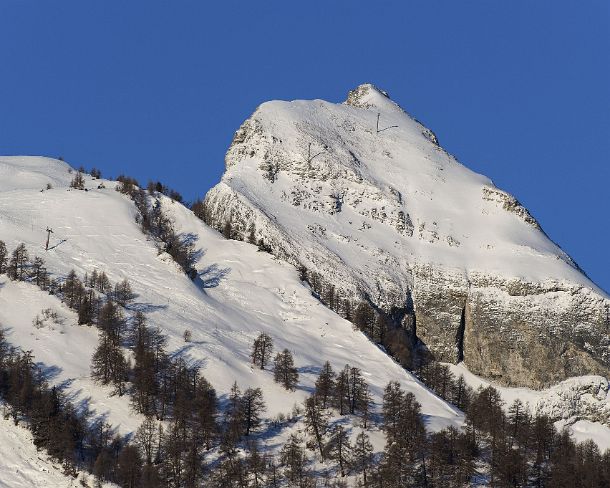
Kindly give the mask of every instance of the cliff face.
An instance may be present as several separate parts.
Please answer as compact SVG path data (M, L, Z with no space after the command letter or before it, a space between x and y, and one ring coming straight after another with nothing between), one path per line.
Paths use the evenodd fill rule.
M259 242L276 256L300 267L305 275L334 288L337 303L367 301L373 308L391 315L427 348L436 359L453 363L463 360L471 371L507 385L541 387L576 375L597 374L607 376L610 370L610 298L594 285L570 258L545 235L537 221L513 196L496 188L490 180L467 169L439 146L436 136L372 85L363 85L349 93L346 103L336 104L320 101L269 102L260 106L238 130L226 156L226 171L220 183L208 192L205 201L206 221L220 230L229 228L233 238Z

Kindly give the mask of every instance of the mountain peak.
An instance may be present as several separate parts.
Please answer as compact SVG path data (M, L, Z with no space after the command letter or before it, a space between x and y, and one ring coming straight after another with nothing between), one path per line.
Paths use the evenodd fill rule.
M489 179L466 168L440 147L431 131L404 112L385 92L371 84L363 84L351 91L342 105L315 100L265 103L240 127L226 156L227 168L221 183L209 191L204 201L207 223L222 231L229 222L233 238L261 242L263 248L299 267L318 296L333 295L325 301L339 312L346 301L351 311L367 302L410 334L413 345L423 344L437 360L456 363L461 360L474 372L511 385L540 387L573 375L610 372L606 333L610 322L607 314L608 296L591 283L566 254L547 237L528 211L512 195L495 187ZM535 341L546 343L539 351Z
M403 111L395 102L393 102L387 92L370 83L364 83L349 92L345 104L348 105L359 108L367 108L365 109L375 108L380 110Z

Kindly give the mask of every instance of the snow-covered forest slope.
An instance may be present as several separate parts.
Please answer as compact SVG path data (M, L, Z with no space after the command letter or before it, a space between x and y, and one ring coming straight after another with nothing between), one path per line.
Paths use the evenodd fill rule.
M307 246L308 240L298 241L302 217L285 215L291 227L277 234L280 219L249 208L250 221L235 213L244 200L235 192L214 203L212 189L205 206L188 208L155 190L128 192L121 183L84 174L83 189L70 187L78 172L62 161L36 157L0 157L0 238L12 257L22 243L28 254L26 279L19 279L0 267L0 329L10 344L31 355L41 382L59 390L90 426L91 431L130 438L146 420L136 402L137 349L132 338L141 311L149 329L166 338L165 348L171 361L180 361L202 374L216 391L220 405L219 425L224 437L232 387L235 382L242 390L260 388L265 402L260 424L249 439L258 442L262 451L274 456L295 438L312 440L302 405L311 398L326 360L336 372L348 364L361 373L371 395L370 413L349 414L331 407L326 412L330 425L323 439L331 446L330 432L342 427L353 443L365 430L376 459L386 459L388 446L383 424L384 387L395 380L421 404L421 418L429 434L463 428L466 416L447 401L456 402L456 388L487 386L490 382L474 374L467 359L469 327L474 327L469 301L462 310L463 351L454 360L466 360L451 368L453 380L435 364L417 370L437 396L361 330L365 321L388 335L405 329L422 338L421 295L413 281L407 284L404 308L374 302L370 293L353 287L353 295L344 295L358 274L364 287L387 275L399 279L403 270L398 266L382 267L378 260L360 260L374 239L389 245L383 227L345 242L355 244L344 258L334 254L343 267L336 268L338 276L324 275L324 258L313 269L287 252L275 256L278 234ZM534 416L544 416L559 429L565 425L577 440L591 439L603 449L610 447L610 414L609 387L602 360L582 350L579 354L588 360L577 366L590 376L575 377L544 390L504 387L497 388L506 411L518 398ZM94 274L105 273L112 286L127 278L135 295L121 308L126 320L120 346L131 367L125 394L119 394L115 385L93 380L92 365L105 335L101 310L91 319L82 321L83 303L72 307L66 291L72 270L85 284L87 293L96 293L89 281ZM0 451L0 485L17 486L75 486L90 476L81 472L76 478L64 474L65 467L32 444L41 441L40 431L23 429L35 420L19 417L15 403L2 408ZM286 349L293 355L299 378L294 391L275 381L271 366L263 370L251 364L252 341L263 332L273 340L274 353ZM555 257L528 277L564 272L576 296L588 296L595 303L607 306L607 296L593 285L562 252L535 227L536 245L546 244ZM191 243L192 271L179 266L170 246L147 228L146 218L163 215L182 243ZM312 477L344 477L340 469L316 454L307 463ZM111 479L127 486L121 476L100 471L100 454L90 460L93 464L75 461L73 465L93 471L96 481ZM201 455L222 479L223 441ZM341 198L318 231L326 242L331 223L349 211ZM427 265L437 273L449 269L449 261L459 257L446 250L437 257L443 264ZM281 169L265 170L261 185L276 185L281 179ZM45 286L36 286L38 256L51 277ZM432 312L452 326L443 301ZM442 281L434 291L453 298L455 290L446 288ZM177 419L160 416L169 436ZM165 479L177 479L167 474L167 459L157 463ZM496 334L518 338L500 322ZM386 223L363 219L363 231ZM214 221L223 205L231 219ZM508 312L498 306L488 311L499 317ZM202 222L202 216L219 227L223 235ZM317 153L307 145L310 163L316 163ZM510 276L509 266L504 264L497 276ZM358 477L355 470L344 478L355 483ZM423 139L435 141L433 134L424 130ZM116 290L107 301L121 302ZM543 305L550 291L537 298ZM473 476L485 475L485 464ZM567 298L556 290L559 304ZM509 382L500 374L495 384ZM149 210L142 214L142 197ZM576 375L573 370L565 370L563 376ZM417 244L422 250L435 243ZM453 346L460 349L458 333ZM363 308L362 296L371 301ZM9 391L6 398L19 402ZM475 399L480 391L466 394ZM377 282L379 297L384 288ZM459 171L468 171L454 162Z
M38 451L34 445L31 433L24 426L16 426L10 421L0 417L0 488L75 488L84 486L81 481L93 484L93 477L85 473L79 473L79 478L74 478L63 473L62 464L53 460L44 452ZM107 488L111 488L111 484L103 484Z
M540 388L574 376L594 374L608 375L610 364L610 298L587 278L572 259L548 238L535 218L513 196L495 187L489 179L471 171L440 147L435 135L407 114L384 93L371 85L360 85L340 105L320 100L264 103L240 126L226 155L226 170L221 182L208 192L205 201L205 222L237 239L255 241L282 259L294 264L327 304L345 316L362 302L409 332L412 348L425 349L437 360L455 363L463 361L472 372L504 384Z
M391 380L399 381L405 390L413 392L422 406L428 428L433 431L463 423L463 414L437 397L344 319L320 303L300 279L296 268L246 243L227 240L206 225L184 206L160 195L161 205L179 233L194 242L199 251L196 266L199 276L192 282L166 253L160 254L153 240L143 233L136 221L137 209L129 197L114 190L116 182L85 177L86 191L72 189L68 186L75 173L66 163L44 158L0 157L0 237L10 251L23 241L31 257L42 256L53 278L63 278L73 269L79 276L104 271L113 284L127 278L137 295L128 312L144 311L150 328L159 330L169 338L167 348L173 357L185 357L190 364L195 364L216 390L222 403L235 381L241 388L262 387L267 408L264 417L269 420L280 414L288 414L311 393L318 373L327 359L336 371L348 364L362 369L378 411L384 386ZM128 396L111 395L112 388L93 383L90 374L91 358L98 341L98 330L92 326L77 325L77 315L57 298L29 283L13 281L3 274L0 278L0 325L7 329L7 338L14 345L30 351L53 383L64 385L75 403L90 410L124 434L134 431L143 419L131 409ZM299 386L293 393L274 382L272 372L253 368L249 357L253 340L262 331L274 340L274 352L288 348L293 354L299 374ZM50 308L58 317L34 328L33 320ZM45 252L46 228L52 228L49 250ZM186 329L193 335L188 343L183 339ZM382 449L382 435L378 432L377 448ZM106 188L97 189L102 181Z

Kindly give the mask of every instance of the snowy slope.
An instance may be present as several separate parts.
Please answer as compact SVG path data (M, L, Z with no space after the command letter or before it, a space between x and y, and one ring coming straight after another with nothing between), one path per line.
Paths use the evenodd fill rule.
M572 376L595 373L607 375L610 362L610 342L605 332L610 325L610 298L584 275L572 259L548 238L531 214L511 195L495 187L489 179L471 171L440 147L433 133L415 120L373 85L362 85L350 93L345 103L337 104L320 100L264 103L240 126L226 155L226 170L221 182L206 194L207 222L221 230L229 221L237 238L247 239L253 231L277 256L321 276L344 300L367 300L387 312L397 309L417 323L417 336L440 361L457 362L463 356L470 369L506 384L540 387Z
M74 268L80 276L95 269L106 272L113 283L127 277L138 295L134 307L146 311L151 327L159 327L169 338L168 351L199 362L203 375L213 384L222 400L235 380L243 388L260 386L264 389L268 420L280 413L288 413L311 392L318 370L326 359L338 370L348 363L362 369L379 409L383 387L391 380L399 380L405 389L414 393L421 404L429 428L433 430L462 423L463 415L436 397L343 319L319 303L299 280L295 268L245 243L225 240L182 206L164 198L163 206L181 232L191 233L204 253L196 267L203 273L200 283L191 282L167 256L159 255L155 246L140 230L135 221L136 209L128 198L113 190L114 183L105 181L106 189L97 190L98 182L87 177L87 191L71 190L57 182L65 168L60 161L50 168L37 165L35 160L0 158L6 172L19 173L30 167L37 174L56 175L54 189L42 191L38 188L0 191L0 237L11 251L19 242L25 242L31 255L42 255L51 273L65 275ZM124 433L136 428L142 420L130 410L128 397L108 397L110 390L93 384L89 376L90 359L97 340L95 328L76 325L76 317L54 297L40 291L30 284L12 283L3 276L0 280L0 324L8 328L8 340L24 349L31 349L36 359L51 372L54 383L66 382L76 402L85 404ZM253 338L262 330L274 338L275 350L290 348L300 373L299 389L292 394L274 383L270 372L251 369L248 356ZM46 307L57 311L63 323L36 329L32 325L32 318ZM49 225L54 231L49 252L44 251L45 230ZM186 344L182 337L186 329L192 330L192 341ZM382 434L376 434L376 445L380 450Z
M275 182L261 178L260 159L273 158L273 154L259 154L253 143L254 155L235 160L230 150L223 182L257 207L267 209L279 224L307 240L307 245L321 244L340 256L349 267L365 271L378 271L379 263L362 260L362 249L374 255L376 248L422 261L462 269L490 272L509 278L521 278L539 281L550 279L567 279L585 286L596 288L573 264L570 259L533 224L521 216L501 209L502 195L488 178L470 171L430 141L423 127L374 90L370 90L361 102L375 104L367 110L344 104L338 105L323 101L266 102L253 115L264 133L273 134L282 153ZM406 209L413 226L406 223L403 232L395 228L400 222L397 213ZM316 175L317 195L298 195L308 190L310 175ZM377 112L383 112L382 125L393 127L385 132L375 133ZM326 230L326 236L316 235L309 227L321 224ZM308 163L308 136L312 142L312 155L321 154ZM333 193L338 195L342 205L341 211L336 210ZM373 217L375 208L387 216ZM362 222L372 224L371 228L362 229ZM300 181L307 185L297 189L295 183ZM485 190L496 192L484 199ZM319 205L319 212L313 213L312 205ZM350 238L341 238L347 231Z
M97 344L98 338L97 332L94 327L78 326L76 314L65 306L55 297L47 294L31 284L11 282L4 274L0 279L0 326L8 329L8 341L24 350L31 350L38 365L51 379L54 384L68 384L71 399L79 406L93 408L96 418L107 417L122 435L128 433L138 426L142 418L131 411L126 397L110 396L111 389L96 386L90 378L89 368L91 356ZM49 308L58 313L60 323L56 324L49 322L41 329L33 327L33 319L44 310Z
M0 415L0 488L45 488L49 487L56 488L82 487L81 480L88 480L90 487L93 483L93 477L81 472L77 480L63 474L61 465L53 462L42 452L36 450L30 433L24 426L15 426L10 420L6 420ZM103 483L104 487L109 488L114 485Z
M73 176L67 171L71 168L67 163L53 159L44 157L26 157L16 156L14 157L2 157L0 164L0 191L3 192L26 189L33 190L40 190L46 188L47 185L63 187L68 186Z

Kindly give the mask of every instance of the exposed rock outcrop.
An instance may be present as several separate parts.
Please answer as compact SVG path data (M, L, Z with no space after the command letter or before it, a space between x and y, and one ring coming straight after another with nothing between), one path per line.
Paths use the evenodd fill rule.
M535 411L545 414L555 421L563 420L569 423L583 419L610 425L610 408L609 385L607 378L596 376L585 376L567 380L545 391L543 396L533 406Z

